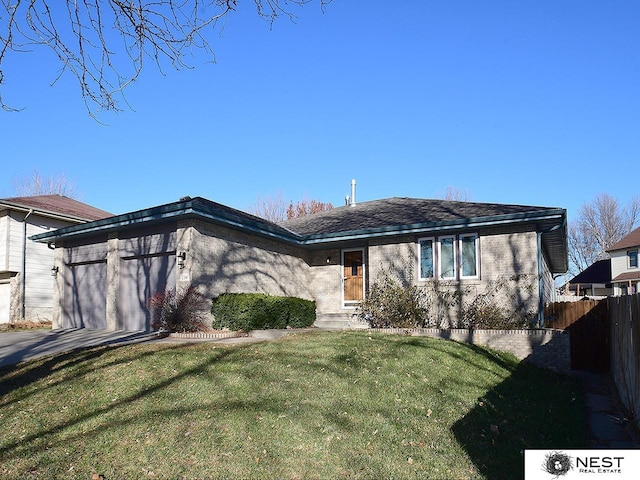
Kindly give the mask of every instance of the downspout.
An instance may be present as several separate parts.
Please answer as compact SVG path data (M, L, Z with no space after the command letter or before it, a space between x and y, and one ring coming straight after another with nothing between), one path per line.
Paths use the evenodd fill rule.
M26 260L27 238L27 220L34 210L30 209L26 216L24 217L23 222L23 238L22 261L21 290L21 320L24 321L26 312L26 300L25 296L26 294Z
M544 324L544 316L543 285L543 273L542 262L543 258L542 251L542 232L537 232L537 254L538 276L538 328L542 328Z
M544 275L542 264L543 259L542 248L542 235L552 232L564 226L564 222L545 231L537 232L537 253L538 275L538 328L543 328L544 324L544 307L543 292L544 294L543 285L543 273Z

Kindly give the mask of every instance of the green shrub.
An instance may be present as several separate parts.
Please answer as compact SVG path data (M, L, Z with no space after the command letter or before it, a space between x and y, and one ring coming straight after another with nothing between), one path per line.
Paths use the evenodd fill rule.
M231 330L238 330L247 331L259 329L267 329L302 328L311 326L316 319L315 302L293 297L283 297L252 293L224 293L213 300L211 311L214 318L212 326L217 329L227 328Z

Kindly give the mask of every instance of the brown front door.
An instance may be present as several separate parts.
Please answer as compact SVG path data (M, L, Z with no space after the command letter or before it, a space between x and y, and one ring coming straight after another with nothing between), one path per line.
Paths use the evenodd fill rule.
M363 299L364 274L363 255L363 250L343 251L343 271L344 293L344 301L345 305L355 304Z

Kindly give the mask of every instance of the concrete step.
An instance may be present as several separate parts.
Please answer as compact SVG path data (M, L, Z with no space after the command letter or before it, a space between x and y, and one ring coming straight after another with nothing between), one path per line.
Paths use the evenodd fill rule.
M335 314L328 314L318 315L314 325L316 328L333 330L352 329L366 329L370 327L366 322L360 321L353 313L339 313Z

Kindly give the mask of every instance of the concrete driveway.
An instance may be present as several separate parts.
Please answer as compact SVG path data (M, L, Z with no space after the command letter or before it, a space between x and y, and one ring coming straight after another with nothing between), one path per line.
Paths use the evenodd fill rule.
M11 365L43 356L53 355L79 348L85 348L100 345L110 345L136 343L151 340L157 338L155 333L147 332L111 331L80 329L59 329L55 330L38 330L18 332L6 332L0 333L0 367Z

